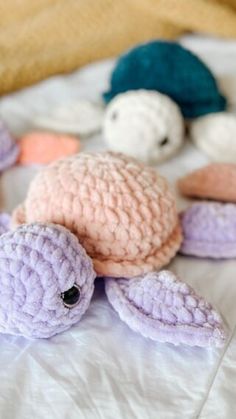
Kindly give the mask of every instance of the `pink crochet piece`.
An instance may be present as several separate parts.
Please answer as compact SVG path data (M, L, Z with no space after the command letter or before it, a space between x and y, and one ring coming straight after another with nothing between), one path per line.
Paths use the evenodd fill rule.
M221 201L232 202L236 202L236 164L224 163L214 163L194 171L184 177L178 181L178 188L182 195L189 197L193 197L209 199Z
M120 317L133 330L140 333L144 336L160 342L168 342L176 345L183 344L194 346L206 347L213 346L222 346L226 340L226 335L221 317L213 310L212 306L196 294L192 288L180 280L172 273L168 271L162 271L158 273L154 272L128 280L123 278L119 279L107 278L105 284L106 293L109 301Z
M47 164L52 162L60 158L77 153L80 148L80 143L78 139L74 137L60 134L56 134L44 132L33 132L28 134L27 134L19 140L20 153L19 155L18 162L23 165L32 164Z
M174 199L166 181L155 170L121 154L107 153L90 154L80 153L80 154L66 158L52 164L40 172L31 183L26 200L23 204L14 211L13 218L15 223L28 223L36 221L45 222L51 222L63 225L76 234L88 253L92 257L97 274L118 277L122 276L131 277L163 267L174 257L180 246L182 237Z

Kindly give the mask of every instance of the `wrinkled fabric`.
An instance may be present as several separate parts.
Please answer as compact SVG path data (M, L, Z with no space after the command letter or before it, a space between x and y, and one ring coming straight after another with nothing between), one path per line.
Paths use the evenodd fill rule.
M66 419L114 419L184 419L196 418L205 419L231 419L235 417L236 335L236 287L235 280L236 264L235 260L222 261L200 260L185 256L177 256L168 268L181 277L220 312L229 330L229 338L224 347L211 350L155 343L131 331L118 317L105 297L103 280L96 280L95 294L86 314L77 326L46 341L29 341L19 337L0 335L0 417L6 419L24 419L28 417ZM101 63L66 77L57 77L18 94L2 98L0 102L0 113L11 126L12 133L24 132L32 126L32 118L38 111L47 113L49 107L57 103L69 103L80 97L96 98L106 87L108 73L112 63ZM217 73L224 74L232 101L234 100L231 81L236 69L236 43L190 37L183 41L197 52L201 52L203 57ZM37 167L24 168L18 167L5 172L1 178L1 192L5 210L12 210L16 205L24 200L29 182L37 171ZM174 184L176 179L208 162L207 157L194 148L190 143L186 143L181 154L158 168ZM87 150L101 150L105 148L101 137L97 136L83 143ZM184 209L189 203L175 191L178 199L178 209Z

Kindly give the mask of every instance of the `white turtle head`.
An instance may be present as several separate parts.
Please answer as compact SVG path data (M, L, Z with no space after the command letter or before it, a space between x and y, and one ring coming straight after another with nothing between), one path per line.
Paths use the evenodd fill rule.
M235 163L236 161L236 115L226 112L215 113L200 117L193 121L190 127L190 134L194 144L214 161L218 162Z
M109 147L112 151L122 152L145 162L159 162L164 160L174 154L183 142L184 130L184 124L182 116L178 107L170 98L156 91L140 90L136 90L117 95L109 104L106 111L103 128L104 137Z

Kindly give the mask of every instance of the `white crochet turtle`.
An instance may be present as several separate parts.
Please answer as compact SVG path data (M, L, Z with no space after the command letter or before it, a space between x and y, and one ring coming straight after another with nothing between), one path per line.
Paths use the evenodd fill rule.
M103 132L104 138L111 151L122 152L145 162L160 162L168 158L174 154L182 144L184 135L184 124L182 115L177 104L173 102L170 98L156 91L142 90L129 91L125 93L117 95L109 104L105 114L103 126Z

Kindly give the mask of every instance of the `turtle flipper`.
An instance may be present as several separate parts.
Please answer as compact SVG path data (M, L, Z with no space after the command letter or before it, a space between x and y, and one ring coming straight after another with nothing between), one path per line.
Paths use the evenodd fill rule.
M212 306L196 294L192 288L180 280L172 273L168 271L160 271L147 274L143 276L133 278L128 280L124 278L119 279L105 278L105 290L109 301L124 322L128 324L130 328L140 333L144 336L158 341L171 343L176 345L183 344L194 346L206 347L215 346L222 346L226 338L226 334L224 328L222 320L217 312L213 310Z

